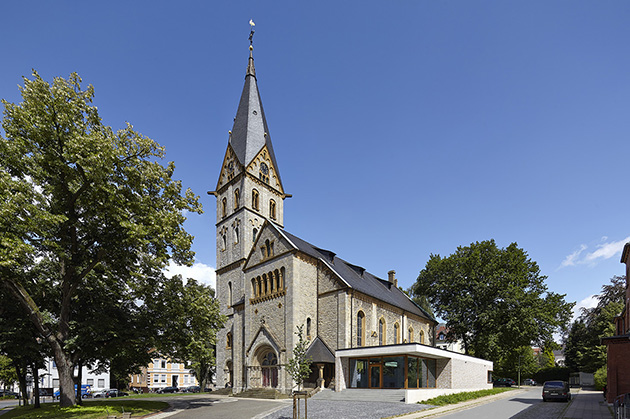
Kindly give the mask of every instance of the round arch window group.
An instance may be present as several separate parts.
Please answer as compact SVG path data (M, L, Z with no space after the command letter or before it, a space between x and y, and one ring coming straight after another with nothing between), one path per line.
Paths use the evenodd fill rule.
M285 285L284 281L285 275L285 269L284 267L274 270L263 274L251 279L252 293L252 299L262 299L265 297L273 297L282 294L285 289Z

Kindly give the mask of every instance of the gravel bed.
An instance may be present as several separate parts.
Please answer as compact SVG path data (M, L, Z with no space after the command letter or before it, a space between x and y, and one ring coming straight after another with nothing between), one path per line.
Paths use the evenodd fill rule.
M308 419L354 419L358 418L367 419L378 419L420 411L432 407L427 405L383 402L347 401L313 400L308 400ZM265 419L293 419L293 413L292 404L263 417ZM302 403L300 411L302 418L304 413Z

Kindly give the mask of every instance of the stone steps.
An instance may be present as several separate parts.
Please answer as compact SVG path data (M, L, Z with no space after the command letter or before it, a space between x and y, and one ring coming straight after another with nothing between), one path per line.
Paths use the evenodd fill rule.
M237 394L234 394L235 397L246 398L271 399L276 399L289 398L286 395L274 389L258 388L253 389L249 389Z
M328 389L324 389L312 397L314 400L332 400L355 401L368 401L391 402L404 402L405 396L405 390L395 389L396 390L378 389L348 389L340 392L336 392Z

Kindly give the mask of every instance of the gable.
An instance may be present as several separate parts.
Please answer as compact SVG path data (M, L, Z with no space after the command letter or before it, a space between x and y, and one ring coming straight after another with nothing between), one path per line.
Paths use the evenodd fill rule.
M222 168L219 177L217 185L215 190L218 191L229 182L238 175L243 172L243 167L239 162L230 144L228 144L224 158Z
M260 264L284 255L293 251L293 247L272 223L265 221L248 256L243 270L248 270Z
M267 146L265 144L256 156L248 165L246 169L246 172L255 178L268 185L282 194L284 193L280 180L279 175Z

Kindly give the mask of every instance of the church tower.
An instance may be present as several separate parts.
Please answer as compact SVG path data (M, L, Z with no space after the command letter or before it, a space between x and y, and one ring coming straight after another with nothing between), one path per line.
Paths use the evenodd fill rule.
M217 197L216 228L216 290L222 313L228 317L226 327L219 331L217 338L217 384L230 383L235 389L244 387L245 373L242 369L244 356L243 332L244 328L245 280L243 266L265 221L283 229L283 200L291 195L285 194L277 164L258 88L250 35L250 51L244 85L233 126L229 134L229 140L215 191L209 193Z

